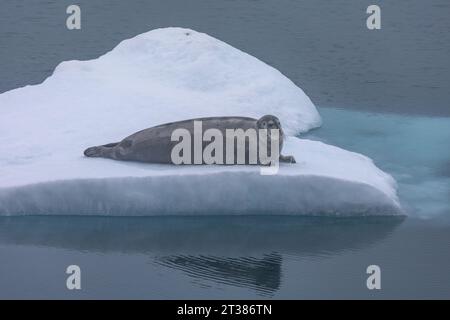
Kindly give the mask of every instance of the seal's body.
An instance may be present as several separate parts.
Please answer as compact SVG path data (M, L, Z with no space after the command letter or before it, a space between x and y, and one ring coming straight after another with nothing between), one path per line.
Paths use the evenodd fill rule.
M279 129L279 152L281 152L284 137L279 120L273 116L267 115L258 120L246 117L213 117L192 119L164 124L139 131L127 137L120 142L107 144L100 146L90 147L84 151L84 155L88 157L100 157L118 160L154 163L172 164L172 150L180 141L172 141L172 135L175 130L180 129L185 129L192 135L192 148L194 143L194 121L201 122L201 128L204 133L209 129L216 129L220 131L223 137L223 146L226 147L226 139L227 129L235 130L240 129L244 130L253 129L258 133L258 129ZM245 164L249 164L249 144L245 142ZM290 156L280 156L280 161L289 162L295 162L294 158ZM202 141L202 152L210 142L208 141ZM270 147L270 133L266 142ZM238 152L235 145L234 155ZM194 154L190 163L194 163ZM226 155L224 150L224 164Z

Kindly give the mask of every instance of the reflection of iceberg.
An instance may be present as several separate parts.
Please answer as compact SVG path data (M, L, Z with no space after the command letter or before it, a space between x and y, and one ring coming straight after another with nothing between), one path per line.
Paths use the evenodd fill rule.
M325 255L349 249L357 249L369 245L386 236L403 221L402 217L376 217L340 219L336 218L314 217L245 216L239 217L226 216L192 217L74 217L56 217L34 216L32 217L0 217L0 244L31 245L55 247L85 251L102 252L152 253L158 255L189 254L221 255L234 256L259 255L272 252L289 253L296 255Z
M156 264L183 271L196 280L217 282L250 288L263 292L269 293L278 289L282 280L282 255L287 254L302 257L309 256L322 257L341 253L347 250L358 250L372 245L388 236L404 220L394 217L348 218L344 219L328 218L263 216L227 217L223 216L205 217L119 217L113 218L91 217L39 217L0 217L0 245L23 245L55 247L64 249L106 253L119 252L145 254L152 257Z
M55 70L54 74L41 84L10 91L0 95L0 140L3 149L0 158L0 214L82 214L127 215L251 213L354 215L391 214L400 212L393 179L379 170L365 157L320 143L291 138L286 144L286 154L295 154L299 164L281 168L280 175L273 177L261 177L257 168L232 167L196 168L147 165L82 158L82 151L88 146L119 140L133 132L160 123L200 116L233 115L259 117L265 114L274 114L280 118L287 133L292 135L320 126L320 117L311 101L301 90L279 72L253 57L207 35L186 29L169 28L155 30L122 42L114 50L95 60L62 62Z

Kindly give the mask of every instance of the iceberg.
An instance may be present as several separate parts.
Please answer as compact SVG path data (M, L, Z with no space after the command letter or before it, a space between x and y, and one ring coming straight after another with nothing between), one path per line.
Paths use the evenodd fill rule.
M34 171L34 183L0 188L0 213L4 215L30 214L115 215L258 214L322 215L337 216L392 215L401 213L395 190L395 181L387 174L378 169L369 158L320 142L289 137L286 142L286 151L298 160L298 164L282 164L276 176L261 175L258 166L177 166L121 162L105 159L77 159L68 164L60 162L29 166L30 171L15 170L18 180L24 180Z
M292 137L321 125L321 118L314 105L303 91L278 71L258 59L205 34L182 28L165 28L151 31L122 42L111 51L94 60L61 62L50 77L38 85L24 87L0 94L0 141L2 148L0 155L0 215L70 215L114 215L257 214L331 215L391 215L401 213L394 180L375 166L369 158L324 143ZM86 147L117 141L138 130L163 123L197 117L237 115L258 118L265 114L273 114L279 117L288 136L283 153L295 155L298 164L282 165L276 176L262 176L257 166L180 166L147 164L85 158L82 153Z

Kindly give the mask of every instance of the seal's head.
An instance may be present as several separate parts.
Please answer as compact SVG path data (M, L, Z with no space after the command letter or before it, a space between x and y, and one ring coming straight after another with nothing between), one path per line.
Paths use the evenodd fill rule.
M257 125L258 129L269 129L267 130L273 129L277 129L281 130L281 125L279 120L276 116L270 115L264 115L264 116L260 118L257 122Z
M283 138L283 133L280 121L279 120L276 116L270 115L264 115L264 116L260 118L257 122L257 129L266 129L268 130L268 134L270 137L271 133L271 129L278 129L279 131L279 136Z
M276 116L270 115L265 115L258 120L257 121L257 129L267 129L267 131L268 141L272 139L273 138L271 134L272 134L271 130L278 130L278 138L280 146L280 152L283 145L284 136L280 121L279 120Z

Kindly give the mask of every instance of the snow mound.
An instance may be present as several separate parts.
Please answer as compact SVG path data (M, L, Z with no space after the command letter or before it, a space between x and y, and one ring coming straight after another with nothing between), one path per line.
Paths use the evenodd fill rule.
M94 60L63 62L57 66L52 76L39 85L26 87L10 91L0 95L2 117L0 123L3 133L16 135L18 130L45 140L56 134L67 141L98 144L110 139L116 140L141 129L164 123L198 117L217 116L248 116L258 118L266 114L273 114L279 117L287 134L293 135L321 125L321 118L312 102L299 87L278 71L258 59L206 34L183 28L165 28L151 31L123 41L111 51ZM11 138L2 134L2 140ZM114 114L110 117L105 118L105 114ZM92 127L97 130L93 136Z
M157 165L86 158L81 154L86 147L118 141L136 131L162 123L197 117L237 115L258 118L265 114L273 114L279 117L287 134L294 135L320 125L321 119L310 99L295 85L278 71L255 58L205 34L182 28L156 29L122 42L110 52L94 60L62 62L55 70L54 74L39 85L23 87L0 95L0 215L40 214L128 215L193 214L271 214L345 215L396 214L400 212L393 179L381 171L366 157L318 142L289 138L283 154L294 154L299 164L282 166L277 176L261 176L258 166L185 166Z

